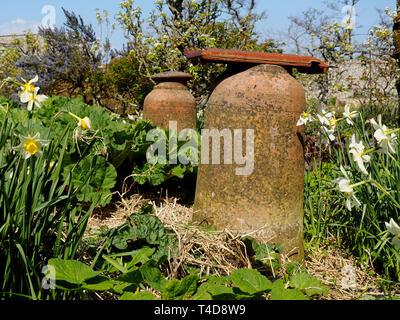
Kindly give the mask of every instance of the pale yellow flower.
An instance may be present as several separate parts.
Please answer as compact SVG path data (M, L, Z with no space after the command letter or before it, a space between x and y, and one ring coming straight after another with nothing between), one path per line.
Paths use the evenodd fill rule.
M22 80L26 83L22 84L19 84L20 86L21 91L19 92L19 96L22 102L25 103L30 100L30 96L33 94L34 94L36 87L32 84L35 83L38 81L38 77L36 74L35 78L27 82L26 80L22 78Z
M42 151L42 147L48 145L49 141L40 139L40 133L37 133L33 136L30 135L26 136L18 135L21 141L21 144L16 147L12 149L19 150L22 154L25 160L26 159L27 159L34 155L40 156L43 152Z
M78 129L82 129L87 130L85 129L91 130L93 129L91 121L89 117L84 117L83 119L77 116L71 112L69 112L69 115L73 117L77 120L78 120Z

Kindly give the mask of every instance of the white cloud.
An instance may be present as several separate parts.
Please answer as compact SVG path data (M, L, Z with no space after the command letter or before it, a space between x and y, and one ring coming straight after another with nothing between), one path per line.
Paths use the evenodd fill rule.
M14 35L14 34L18 35L22 34L26 31L29 31L33 33L37 33L38 29L41 24L40 22L34 21L26 21L20 18L19 18L3 24L0 24L0 35Z
M22 19L18 18L18 19L12 21L11 24L25 24L25 21Z

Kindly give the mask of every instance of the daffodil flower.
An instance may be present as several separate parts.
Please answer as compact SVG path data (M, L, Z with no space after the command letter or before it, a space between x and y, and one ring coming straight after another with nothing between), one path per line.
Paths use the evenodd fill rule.
M353 159L357 164L363 174L368 175L368 171L366 169L364 165L364 161L366 163L370 161L370 156L366 155L365 152L365 147L362 141L358 141L355 136L354 134L351 139L351 142L349 146L350 147L350 151L349 152L353 155Z
M318 109L317 117L322 125L330 126L330 119L336 115L334 113L330 111L326 111L324 107L320 106Z
M384 125L382 123L381 115L378 115L378 122L375 121L375 119L371 119L370 122L373 126L376 131L375 130L374 136L382 149L382 152L386 154L395 153L396 153L395 147L397 144L397 137L395 133L391 133L391 130L389 129Z
M36 86L33 93L28 95L21 95L20 98L22 103L28 103L27 105L27 109L28 111L32 111L34 105L38 106L40 108L42 107L41 102L47 100L47 96L43 95L38 95L39 88L37 87Z
M21 142L21 144L16 147L12 149L19 150L22 154L25 160L26 159L27 159L34 155L36 155L41 156L43 152L41 151L42 147L48 145L49 141L40 139L40 133L37 133L33 136L29 135L25 137L26 136L18 135L18 136Z
M30 96L34 94L37 87L36 87L32 84L35 83L38 81L38 76L36 75L34 79L33 79L28 82L24 79L23 78L21 79L25 82L24 84L18 83L20 86L21 91L19 92L19 96L22 102L25 103L29 101L30 100Z
M353 204L358 207L362 205L361 204L360 201L356 198L354 189L355 185L351 185L351 181L347 174L347 173L343 167L344 166L340 166L340 169L344 176L333 181L338 184L338 187L340 191L344 193L346 197L346 201L345 205L348 210L350 211L352 210L352 206Z
M300 118L297 123L297 127L298 126L306 125L310 120L310 122L315 120L311 115L305 112L303 112L300 117ZM200 115L202 115L202 110L201 113Z
M344 118L349 125L354 125L354 123L353 118L354 118L358 117L359 113L356 111L350 111L350 107L351 106L347 105L345 107L345 112L343 114Z
M389 223L386 223L385 221L385 225L388 231L394 236L392 240L393 245L397 248L400 249L400 228L396 222L392 219L391 219Z
M84 117L83 119L77 116L71 112L69 112L69 115L73 117L77 120L78 120L78 130L82 129L85 130L87 129L92 130L92 125L91 121L89 117Z
M329 127L329 128L325 126L322 126L322 130L323 134L328 138L325 138L323 141L324 144L329 144L330 141L334 141L336 138L334 134L334 128Z

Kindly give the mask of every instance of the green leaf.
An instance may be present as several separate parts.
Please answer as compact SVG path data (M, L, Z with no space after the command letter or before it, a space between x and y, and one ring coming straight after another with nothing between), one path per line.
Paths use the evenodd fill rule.
M270 300L309 300L300 290L296 289L275 289L271 291L271 295Z
M161 171L156 171L150 175L150 177L149 181L151 185L156 186L157 186L163 183L166 179L166 178L165 174Z
M143 277L142 274L138 268L137 270L136 270L123 274L115 279L117 281L124 282L136 285L137 286L143 281Z
M194 294L196 290L198 277L195 275L190 275L181 280L175 279L169 282L165 288L162 294L163 299L168 300L181 300L189 297Z
M117 172L112 164L102 157L98 156L89 156L84 159L73 169L74 165L67 166L62 173L64 180L67 180L72 169L72 177L71 181L73 189L83 186L78 193L78 200L81 201L92 202L96 200L100 193L101 197L100 205L104 206L111 201L111 189L115 186L117 177ZM90 178L89 185L85 185L87 174L93 169L93 174ZM94 168L92 166L95 157L96 157Z
M50 272L52 268L48 268L45 273L46 277L50 279L54 276L56 281L64 281L68 282L72 284L80 285L84 285L86 280L97 277L101 272L95 271L85 264L75 260L65 260L58 258L54 258L49 260L48 265L54 267L54 273Z
M272 289L270 293L270 300L308 300L308 299L300 290L296 289L286 289L282 279L279 279L273 283Z
M151 214L155 212L154 206L150 204L146 203L147 204L143 204L139 210L137 214L141 215L146 214Z
M207 291L212 297L213 300L236 300L236 294L233 288L222 285L211 283L206 283L201 285L205 285L205 289L198 289Z
M158 300L155 295L149 292L137 292L139 293L126 292L121 296L119 300Z
M139 269L145 282L149 285L154 289L160 292L163 292L168 283L168 282L157 267L152 266L150 263L146 263L146 264L140 267Z
M246 237L241 240L246 244L246 247L250 254L254 254L254 259L264 264L272 260L274 268L279 267L276 262L277 262L277 253L283 253L283 249L280 245L271 243L262 243L260 244L257 240L250 237Z
M246 293L253 294L264 292L272 288L272 282L262 275L256 270L252 269L240 269L232 272L231 277L233 283L238 286L240 290Z
M114 259L111 258L106 255L103 254L102 256L104 260L105 260L114 267L118 270L123 273L127 273L130 271L127 268Z
M192 300L201 300L203 301L208 300L212 300L212 296L206 291L201 292L197 293L192 297L191 301Z
M156 248L144 247L140 249L130 253L131 259L130 261L125 264L125 267L130 271L133 267L134 269L137 264L144 264L149 261L151 256L156 250Z
M116 247L117 249L122 250L126 250L128 248L127 239L122 235L116 235L118 236L114 236L112 240L112 245Z
M326 295L329 291L329 287L323 284L321 281L314 277L309 275L307 272L302 272L294 275L290 278L290 286L300 290L304 292L309 296L316 295Z
M208 283L225 284L229 285L232 284L232 280L231 280L230 276L217 277L215 276L207 276L203 278L208 280Z
M107 291L113 288L116 284L115 280L111 280L106 277L102 276L99 276L85 280L85 282L82 286L82 290L83 289L94 291Z
M181 179L184 178L186 171L187 171L185 166L183 165L178 165L173 168L170 173L171 173L171 175L175 176Z

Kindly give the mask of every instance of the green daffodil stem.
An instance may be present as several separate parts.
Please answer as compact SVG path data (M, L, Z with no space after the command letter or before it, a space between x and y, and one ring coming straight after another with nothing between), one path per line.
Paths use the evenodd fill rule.
M391 199L395 204L398 208L400 208L400 204L396 201L390 193L382 187L379 183L372 179L367 181L368 182L369 182L374 186L375 186L379 189L386 195L391 198Z
M350 188L354 188L360 186L371 182L371 180L366 180L368 181L363 181L349 186Z
M71 112L68 113L68 114L76 119L76 120L80 121L83 120Z
M396 128L396 129L387 130L386 132L388 135L400 132L400 128Z
M400 208L400 204L396 201L390 193L382 187L379 183L372 179L371 179L364 181L348 186L353 189L362 185L369 183L381 190L384 194L391 198L391 199L395 204L398 208Z
M363 152L362 155L368 155L370 153L376 152L377 150L377 148L372 148L370 149L369 149Z

